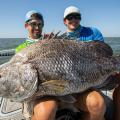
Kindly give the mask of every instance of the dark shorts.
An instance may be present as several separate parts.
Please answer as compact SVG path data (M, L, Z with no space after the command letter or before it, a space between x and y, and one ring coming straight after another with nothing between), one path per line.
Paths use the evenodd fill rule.
M106 120L114 120L114 107L113 100L109 97L105 95L104 96L105 100L107 109L106 110L105 116Z

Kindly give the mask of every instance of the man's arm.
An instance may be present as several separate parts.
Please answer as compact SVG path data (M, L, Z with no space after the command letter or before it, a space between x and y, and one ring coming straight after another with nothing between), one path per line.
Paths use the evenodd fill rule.
M18 46L15 50L16 54L17 53L26 47L27 47L27 43L26 42Z

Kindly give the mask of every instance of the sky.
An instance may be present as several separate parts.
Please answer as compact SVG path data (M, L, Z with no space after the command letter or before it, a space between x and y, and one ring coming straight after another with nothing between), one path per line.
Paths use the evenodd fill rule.
M65 8L69 6L75 6L79 8L82 15L81 25L84 26L95 27L99 29L102 33L104 37L120 37L120 0L0 0L0 38L23 38L27 37L27 31L24 27L25 17L26 13L31 10L36 10L42 13L44 18L45 24L43 31L43 33L49 33L53 31L56 32L60 30L60 31L64 32L66 31L66 27L63 22L63 16Z

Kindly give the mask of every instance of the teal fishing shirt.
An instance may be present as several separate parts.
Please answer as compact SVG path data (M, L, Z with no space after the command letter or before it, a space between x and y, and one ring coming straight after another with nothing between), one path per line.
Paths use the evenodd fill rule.
M84 42L97 40L102 41L104 41L104 39L100 31L97 29L93 27L89 27L79 26L77 29L72 32L68 32L67 35L68 38L73 39L80 41L84 41Z

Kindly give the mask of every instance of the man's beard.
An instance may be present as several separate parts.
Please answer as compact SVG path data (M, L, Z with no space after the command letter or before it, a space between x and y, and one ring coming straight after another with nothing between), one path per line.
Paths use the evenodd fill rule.
M41 37L41 34L39 32L38 34L34 34L34 38L37 39Z

